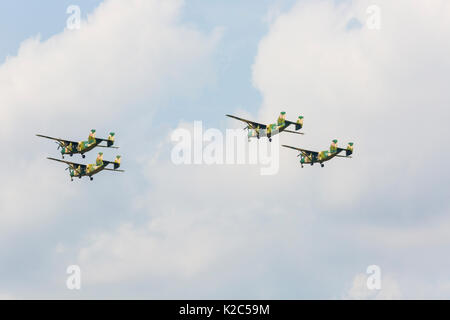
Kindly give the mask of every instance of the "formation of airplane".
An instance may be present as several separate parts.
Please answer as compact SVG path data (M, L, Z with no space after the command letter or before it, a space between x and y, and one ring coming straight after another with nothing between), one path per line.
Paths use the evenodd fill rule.
M70 155L71 157L75 154L81 154L82 158L85 158L85 153L86 153L97 147L110 148L119 149L113 146L115 139L115 133L111 132L107 139L96 138L96 130L92 128L87 141L76 142L68 140L41 135L37 133L37 136L53 140L55 140L58 145L58 149L61 149L62 158L64 159L64 155ZM97 156L95 164L82 164L48 157L47 159L63 163L68 166L65 170L69 170L69 174L72 182L74 177L83 178L81 177L88 176L92 182L94 175L102 171L124 172L124 170L119 170L121 162L121 156L117 155L114 161L109 161L103 160L103 153L99 152ZM101 145L99 144L106 141L106 145ZM111 164L112 168L109 167Z
M279 116L276 123L268 124L264 124L227 114L226 116L247 123L244 129L248 130L248 139L266 137L271 141L273 136L282 132L298 134L305 134L298 131L303 128L304 120L303 116L299 116L296 122L286 120L286 112L282 111ZM115 137L115 133L112 131L106 139L100 138L96 138L96 130L92 128L87 141L78 142L37 134L38 137L55 140L61 150L61 155L64 160L64 155L70 155L79 154L84 158L86 153L97 147L110 148L119 148L114 145ZM80 178L87 176L92 181L94 175L102 171L125 172L119 169L121 162L121 156L116 156L115 161L109 161L103 160L103 153L99 151L95 164L84 164L57 159L50 157L46 159L66 164L72 182L74 178ZM299 151L300 162L302 169L306 163L312 165L318 163L324 168L324 162L328 161L336 157L350 158L353 153L353 142L349 142L346 148L341 148L337 146L338 141L336 139L332 141L329 150L317 151L313 151L297 147L286 145L281 146ZM295 131L288 130L287 128L292 125L295 129ZM103 141L107 145L101 145ZM345 155L341 154L345 151Z
M299 116L296 122L286 120L286 114L283 110L279 116L276 123L267 125L226 114L226 116L246 123L247 125L244 129L248 129L248 139L253 138L268 137L269 141L272 141L271 137L276 134L284 132L299 134L305 134L297 131L303 128L303 123L304 121L303 116ZM313 163L319 163L323 167L325 167L323 163L332 159L335 157L340 157L351 158L353 151L353 142L349 142L346 149L340 148L337 145L337 141L336 139L332 141L329 150L319 151L312 151L296 147L285 145L281 146L299 151L301 167L305 164L315 165ZM288 130L286 129L291 125L295 126L295 131ZM345 155L339 154L345 150Z

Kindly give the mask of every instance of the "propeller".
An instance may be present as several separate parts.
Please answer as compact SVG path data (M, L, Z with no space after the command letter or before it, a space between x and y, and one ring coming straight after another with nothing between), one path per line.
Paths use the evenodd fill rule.
M58 150L61 148L65 147L66 145L66 144L60 141L55 141L56 145L57 143L58 145L57 151Z

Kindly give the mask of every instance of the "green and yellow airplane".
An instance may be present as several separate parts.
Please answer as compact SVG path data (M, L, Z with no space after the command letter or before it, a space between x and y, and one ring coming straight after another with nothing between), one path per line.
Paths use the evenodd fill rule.
M248 130L248 139L253 138L268 137L269 141L272 141L272 136L278 133L285 132L297 134L305 134L298 131L303 127L303 123L304 119L303 116L299 116L296 122L286 120L286 112L282 111L279 116L276 123L266 125L241 118L231 115L225 115L228 117L236 119L243 122L247 123L247 127L243 128ZM295 126L295 131L288 130L286 129L291 125Z
M97 157L95 164L90 164L86 165L67 161L57 159L49 157L47 159L64 163L68 165L68 168L65 169L70 171L69 172L72 182L74 177L82 178L84 176L88 176L92 182L93 178L92 176L104 170L109 171L120 172L124 172L124 170L117 170L120 166L121 160L121 156L117 156L113 162L109 161L103 160L103 153L100 152ZM105 168L112 163L113 169L109 168Z
M340 148L336 145L338 141L335 138L332 142L329 150L322 151L320 152L307 150L286 145L281 145L284 147L296 150L301 152L297 155L301 157L300 161L302 169L304 164L309 164L313 165L315 163L320 163L321 167L325 167L323 163L330 160L335 157L339 157L350 158L353 152L353 142L349 142L346 149ZM345 156L339 154L345 150Z
M64 160L64 155L68 155L72 156L75 154L81 154L84 159L85 157L84 153L88 152L96 147L111 148L119 149L113 146L115 138L115 133L113 132L110 133L107 139L97 138L95 137L96 133L96 129L92 129L90 133L87 141L82 141L78 142L56 138L51 137L38 134L36 136L45 138L55 140L58 145L58 151L61 147L61 155ZM106 142L106 145L100 145L101 142Z

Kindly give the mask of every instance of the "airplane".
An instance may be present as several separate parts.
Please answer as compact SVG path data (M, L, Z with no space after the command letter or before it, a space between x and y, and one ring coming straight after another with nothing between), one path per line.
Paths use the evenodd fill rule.
M58 151L61 147L61 153L63 160L65 155L69 154L71 157L74 154L81 154L83 159L85 157L85 153L88 152L96 147L111 148L119 149L113 146L115 138L115 133L113 132L110 133L107 139L97 138L95 137L96 131L95 129L92 129L90 133L87 141L82 141L78 142L56 138L51 137L38 134L36 136L45 138L55 140L58 145ZM108 145L101 145L99 144L104 141Z
M313 165L315 163L320 163L321 167L325 167L323 163L330 160L335 157L339 157L350 158L353 152L353 142L349 142L346 149L341 148L337 147L337 139L333 140L329 150L319 152L315 151L311 151L307 150L286 145L281 146L299 151L301 153L297 156L301 156L300 162L302 169L304 164L309 164ZM339 154L345 150L346 156Z
M293 122L286 120L286 112L282 111L279 116L275 125L275 123L267 125L255 122L227 114L226 116L247 123L247 127L243 128L248 130L248 139L256 137L258 139L262 136L268 136L270 143L272 140L272 136L284 131L285 132L297 134L305 134L298 131L303 127L303 116L299 116L296 122ZM290 125L294 125L296 131L286 130Z
M109 161L103 160L103 154L100 152L97 157L95 164L90 164L86 165L67 161L57 159L49 157L47 159L64 163L68 165L68 168L65 169L70 171L69 172L72 182L74 177L78 177L80 180L84 176L88 176L92 182L93 178L92 176L104 170L108 171L121 172L126 172L123 170L119 170L120 165L121 161L121 156L118 155L113 162ZM111 164L113 165L113 169L106 167Z

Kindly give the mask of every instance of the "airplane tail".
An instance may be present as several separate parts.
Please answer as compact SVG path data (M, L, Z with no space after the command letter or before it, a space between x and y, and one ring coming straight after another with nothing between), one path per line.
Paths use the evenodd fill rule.
M120 167L121 161L121 157L119 154L114 161L114 169L118 169Z
M106 169L109 170L115 170L119 168L121 163L121 156L118 155L118 157L117 155L114 161L103 161L103 164L104 162L105 166L108 166L110 164L114 165L113 166L113 169Z
M345 156L343 155L336 155L339 157L348 157L352 155L353 151L353 142L349 142L346 148L346 149L341 148L337 148L337 151L338 153L346 151L345 152Z
M295 130L300 130L303 126L303 118L304 118L303 116L299 116L296 122L295 126Z
M353 152L353 142L349 142L346 149L346 156L350 156Z
M107 141L107 146L110 147L114 144L115 137L115 133L114 132L110 132L109 136L108 137L106 143Z
M295 130L297 131L301 129L302 129L303 125L303 116L299 116L296 122L288 121L290 120L285 120L285 124L288 125L293 125L295 126Z

